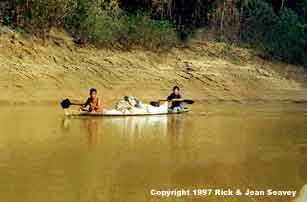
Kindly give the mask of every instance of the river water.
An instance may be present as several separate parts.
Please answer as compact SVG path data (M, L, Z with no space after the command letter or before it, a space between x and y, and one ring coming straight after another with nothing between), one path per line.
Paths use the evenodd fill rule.
M246 189L255 190L294 190L298 192L307 182L307 106L302 104L227 104L195 104L191 113L178 115L142 117L125 117L65 118L61 109L57 106L8 105L0 107L0 199L4 202L126 202L156 202L163 201L182 202L191 201L214 202L231 202L240 201L245 202L264 201L273 202L294 201L292 196L221 196L214 193L207 196L200 194L196 196L193 191L208 189L240 190L244 193ZM191 190L190 196L176 197L162 197L155 195L160 190L175 190Z

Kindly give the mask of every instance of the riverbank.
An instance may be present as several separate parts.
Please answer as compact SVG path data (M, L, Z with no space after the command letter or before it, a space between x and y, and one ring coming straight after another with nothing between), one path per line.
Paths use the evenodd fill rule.
M276 101L303 102L307 101L306 78L303 67L296 66L274 61L268 61L262 58L260 54L254 51L237 47L223 43L194 41L183 47L174 48L166 52L154 52L137 48L126 51L77 46L65 32L51 30L49 39L43 41L38 39L25 37L2 26L0 33L0 88L2 93L0 102L15 103L46 102L57 102L66 97L82 100L87 96L89 88L96 87L106 102L118 99L124 95L133 95L145 100L165 97L174 85L179 85L183 90L184 95L198 100L213 101L233 101L237 102L260 101Z

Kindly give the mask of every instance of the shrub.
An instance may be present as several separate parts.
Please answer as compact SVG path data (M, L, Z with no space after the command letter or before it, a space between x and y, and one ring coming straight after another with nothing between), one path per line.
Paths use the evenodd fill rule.
M270 5L265 2L260 0L252 0L244 7L245 17L242 26L242 38L245 42L258 44L261 43L265 43L265 44L271 41L273 36L272 35L273 29L272 25L276 23L278 19L272 7L268 6Z
M133 14L121 10L114 0L109 2L101 0L93 0L89 1L83 0L77 0L77 2L72 5L72 11L65 19L65 27L73 36L83 41L87 41L99 46L117 46L128 48L133 45L142 46L146 48L160 48L173 46L176 41L176 32L173 25L169 21L152 19L149 14L141 12L137 12Z
M150 18L150 16L144 13L139 13L135 15L126 15L122 18L121 23L122 34L126 35L128 41L132 42L133 44L142 46L148 48L157 48L168 47L173 46L176 41L176 32L174 26L168 21L158 20L154 20Z
M87 17L85 22L87 33L86 38L90 41L97 44L98 45L111 45L118 41L119 39L119 31L115 21L108 15L104 13L103 13L99 15L91 15Z
M280 13L277 23L273 25L273 31L272 36L273 34L272 40L268 47L270 52L275 53L279 56L288 61L292 63L304 63L305 58L304 47L306 42L307 42L304 36L304 25L300 24L299 19L295 12L288 8L284 8Z
M167 21L160 21L151 19L150 16L143 13L139 13L135 15L130 14L123 14L115 18L104 12L100 12L99 14L93 14L88 16L86 20L87 39L92 42L99 45L118 45L128 47L134 45L141 46L147 48L161 48L173 46L176 41L176 35L175 30L171 24Z
M292 9L284 8L277 13L275 13L271 5L261 0L251 0L244 8L246 17L242 27L242 38L245 42L262 49L267 52L271 56L281 57L282 59L292 63L302 63L306 62L306 57L304 47L307 41L304 35L304 29L306 25L302 24L300 19L296 13Z

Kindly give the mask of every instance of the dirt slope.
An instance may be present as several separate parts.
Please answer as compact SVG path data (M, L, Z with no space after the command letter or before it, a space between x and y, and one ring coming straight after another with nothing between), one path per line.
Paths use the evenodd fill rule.
M193 42L187 47L175 48L163 53L154 53L149 51L139 50L125 51L98 49L87 47L77 47L69 36L62 32L51 30L50 39L43 41L32 38L26 38L2 26L0 30L0 88L2 93L0 101L5 102L53 102L58 101L65 97L80 99L87 95L87 91L91 87L97 88L105 101L111 101L125 95L134 95L146 100L164 97L168 94L173 85L178 85L183 88L184 94L188 97L204 100L255 101L263 100L294 101L300 101L307 100L307 94L303 68L279 62L266 61L258 57L256 53L246 49L242 49L221 43L205 43Z

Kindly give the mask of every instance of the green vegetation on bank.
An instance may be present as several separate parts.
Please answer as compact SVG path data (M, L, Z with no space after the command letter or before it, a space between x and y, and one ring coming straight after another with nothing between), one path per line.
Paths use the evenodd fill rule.
M98 46L116 47L123 48L128 48L132 46L140 46L151 49L160 48L167 48L173 46L176 42L176 32L175 27L170 21L164 20L155 20L147 13L139 11L137 13L131 14L119 8L116 1L107 2L96 0L51 0L43 1L37 0L29 1L15 0L15 4L11 1L6 4L3 3L2 10L2 24L14 27L19 30L41 37L45 37L51 27L65 28L75 39L79 43L92 43Z
M40 37L45 38L51 27L63 28L73 36L76 42L82 44L91 43L101 47L113 47L126 49L137 46L153 49L166 49L174 46L179 42L185 42L201 27L213 33L215 39L238 44L258 49L264 52L266 57L275 57L288 62L300 64L307 64L307 0L298 0L294 1L286 0L277 1L261 0L235 0L229 1L205 0L201 1L195 0L170 0L166 1L158 0L153 1L125 0L2 0L0 4L0 23L14 28L22 32L33 34Z
M295 4L291 1L283 1L284 5L275 4L271 4L265 1L259 0L252 0L242 5L246 17L242 20L242 41L262 49L270 56L278 56L284 60L292 63L307 64L307 10L307 0L297 0Z

